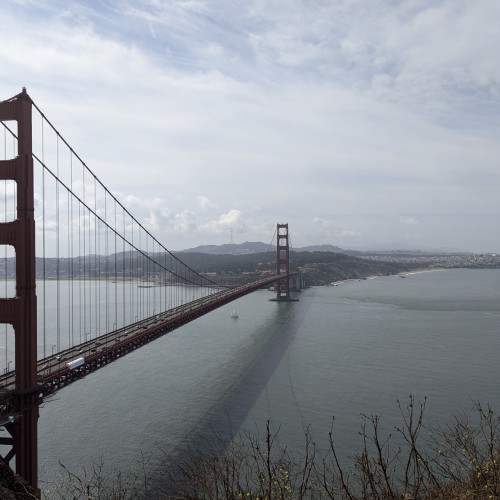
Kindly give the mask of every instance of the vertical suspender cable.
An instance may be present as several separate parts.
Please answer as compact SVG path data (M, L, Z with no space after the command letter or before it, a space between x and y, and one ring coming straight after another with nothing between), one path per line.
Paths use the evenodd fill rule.
M71 202L70 191L67 191L67 251L66 249L67 257L67 287L68 293L66 299L68 303L68 346L73 346L72 337L72 312L73 312L71 300L72 286L71 270L72 262L72 256L70 251L71 245L70 237L71 235L70 204Z
M59 212L60 208L59 203L59 183L57 179L55 184L56 190L56 303L57 311L56 315L57 347L57 352L61 351L60 338L60 313L61 315L60 306L60 237L59 226L60 228ZM57 178L59 178L59 134L56 137L56 166Z
M154 316L155 312L160 310L160 306L157 303L157 284L158 286L157 277L158 279L157 272L158 268L156 262L157 262L157 258L155 256L155 244L154 240L152 240L153 250L152 248L153 268L153 282L154 286L153 291L153 314ZM161 287L160 289L160 297L161 295ZM160 303L161 305L161 301L160 299Z
M86 342L87 338L87 310L86 303L87 299L86 288L86 270L87 268L86 264L87 260L86 249L86 209L87 208L83 207L83 256L83 295L83 332L85 340ZM85 194L86 190L85 181L85 170L82 166L82 178L83 176L82 185L82 191L83 201L85 204Z
M70 240L69 251L69 259L71 264L70 274L71 280L70 301L71 321L70 325L71 331L71 344L74 345L74 277L74 267L73 236L73 202L71 197L70 204L70 220L68 226L69 242ZM70 183L71 193L73 193L73 154L71 150L70 155Z
M104 244L106 253L106 306L114 301L109 301L110 255L109 229L114 232L114 270L115 292L114 309L115 329L127 324L127 305L137 293L135 308L129 307L131 313L142 320L172 306L178 307L206 294L212 283L185 265L154 238L102 184L39 110L42 118L42 186L44 197L42 204L43 243L42 274L44 286L44 309L42 314L44 323L44 358L47 353L47 342L53 340L52 320L46 312L48 259L47 252L52 253L54 249L52 236L45 231L52 213L47 210L45 199L47 189L45 177L47 172L55 177L56 215L55 251L56 257L56 334L58 352L66 342L66 337L61 338L63 323L68 324L67 346L75 345L75 294L79 296L80 343L93 335L100 335L104 318L101 276L103 264L100 257ZM60 179L63 157L60 150L62 141L70 150L70 181L67 196L67 213L61 215L64 200L60 199L60 186L66 187L66 183ZM56 175L45 165L44 142L44 125L49 125L56 134ZM73 167L73 155L79 160L82 166L82 200L72 191L76 188ZM78 201L78 271L74 260L76 239L74 234L73 201L75 197ZM114 200L114 224L108 224L107 195ZM99 205L97 183L104 189L104 220L98 213L102 209ZM85 184L87 174L93 175L93 188L94 204L91 203L92 187ZM123 235L118 230L118 205L122 210ZM67 249L60 224L67 220ZM66 287L61 281L66 272L68 280L68 297L61 293ZM67 322L61 307L63 301L68 303ZM109 324L111 310L106 309L106 332ZM75 276L82 278L75 291ZM67 251L68 261L66 266L61 262ZM155 290L155 286L165 286L171 285L164 290ZM128 217L133 227L127 231ZM136 285L142 282L145 286L138 290ZM119 238L123 241L119 252ZM106 232L100 236L102 226ZM120 283L122 287L120 295L118 287ZM4 150L8 148L4 140ZM136 247L137 231L139 239ZM165 265L170 258L170 266ZM48 329L46 321L51 322ZM130 285L127 289L127 279Z
M150 284L149 282L150 278L150 264L149 251L148 245L149 239L146 234L145 250L146 254L146 279L147 285L149 288ZM145 317L149 317L151 313L150 304L150 289L146 287L145 291L146 309Z
M96 215L97 213L97 198L96 179L94 175L94 261L95 273L96 275L94 279L95 281L95 287L96 291L95 295L96 305L96 311L95 326L96 338L100 333L100 317L101 313L100 304L100 273L98 272L100 267L100 260L98 265L98 259L100 259L99 252L98 243L98 219Z
M130 295L129 299L130 305L130 323L134 323L135 315L135 300L134 296L135 276L134 265L133 267L134 257L133 253L134 251L134 222L132 219L131 224L131 236L132 248L130 248L129 255L130 279L131 284L130 287Z
M93 294L93 279L92 268L92 223L93 219L92 216L92 212L90 208L90 201L88 201L88 225L87 223L88 231L88 267L87 265L88 273L88 285L89 298L88 303L89 325L89 338L92 339L93 323L93 312L95 315L95 312L92 294ZM90 197L92 196L90 193Z
M79 284L79 302L78 300L79 306L79 343L82 344L82 328L83 324L82 303L82 279L81 275L82 271L82 265L81 258L82 254L81 239L81 204L78 204L78 262Z
M5 252L4 265L4 272L5 278L4 282L5 286L5 297L8 297L8 288L7 284L8 270L8 249L6 244L3 252ZM8 325L6 322L4 326L5 338L5 370L7 370L8 364ZM4 181L5 191L5 197L4 204L5 216L4 218L6 223L8 220L7 213L8 207L7 198L8 200L7 191L7 180ZM4 159L7 159L7 130L4 126Z
M17 189L13 189L13 200L12 211L14 215L15 218L17 218ZM12 140L12 147L13 147L12 151L12 155L13 159L16 156L17 152L17 146L16 139L13 135ZM14 369L15 367L15 359L14 361Z
M114 306L115 318L114 326L113 331L116 327L117 322L118 306L118 301L117 278L118 280L117 271L117 231L116 233L117 224L116 200L116 198L114 201L114 260L114 270L115 292L115 301L114 299L115 308Z
M107 333L109 330L109 286L108 288L109 280L109 252L108 239L109 231L106 225L104 229L105 233L105 295L105 329ZM104 220L108 223L107 208L107 194L105 190L104 195Z
M136 299L135 301L136 305L136 314L138 320L140 316L140 290L137 286L140 282L139 261L139 254L137 250L138 249L134 250L134 258L135 262L134 266L136 278ZM136 248L140 248L140 228L138 228L139 243Z
M122 315L122 319L121 326L126 326L126 303L125 286L126 282L125 280L126 272L125 274L126 266L126 222L125 211L124 206L122 210L123 226L123 235L122 244L123 249L122 262L123 262L122 267L122 294L123 302Z
M139 319L143 320L143 312L142 308L143 302L143 290L142 288L138 288L139 308ZM142 283L143 271L143 257L141 253L140 256L138 254L138 260L140 257L141 261L140 260L141 264L138 268L139 275L138 278L138 283ZM139 227L139 247L137 248L141 249L142 248L141 241L141 231Z
M158 275L160 287L160 297L159 304L160 310L162 313L165 309L165 297L167 290L165 280L166 276L166 272L164 272L163 264L159 266ZM165 252L161 252L161 247L159 247L159 254L158 259L161 264L161 261Z
M42 309L43 337L43 358L47 358L47 343L46 334L47 330L46 319L46 236L45 223L46 219L45 208L46 207L45 202L46 197L45 186L45 169L42 165L42 240L42 286L43 290ZM41 125L41 144L42 152L41 150L43 164L45 164L44 153L44 119L42 116Z

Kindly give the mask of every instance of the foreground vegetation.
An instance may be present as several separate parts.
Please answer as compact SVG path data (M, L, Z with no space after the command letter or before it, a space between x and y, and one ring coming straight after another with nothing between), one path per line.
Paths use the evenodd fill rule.
M304 445L300 455L289 453L286 447L279 446L268 422L263 437L246 432L235 439L214 435L188 447L181 456L174 459L163 457L163 470L169 471L167 477L162 477L162 484L169 484L164 491L152 490L152 482L146 473L131 478L120 475L103 477L102 464L95 465L90 471L76 474L67 470L67 482L48 498L76 499L125 500L153 498L202 499L210 500L227 499L269 500L274 499L382 499L393 500L500 499L500 418L489 408L476 404L472 412L456 414L447 426L432 430L424 424L425 402L417 402L412 397L406 406L400 405L401 427L395 428L395 435L382 435L379 416L365 415L361 426L362 449L350 458L348 465L342 464L337 451L333 431L328 434L328 452L320 457L308 429L304 429ZM395 436L400 445L394 447Z

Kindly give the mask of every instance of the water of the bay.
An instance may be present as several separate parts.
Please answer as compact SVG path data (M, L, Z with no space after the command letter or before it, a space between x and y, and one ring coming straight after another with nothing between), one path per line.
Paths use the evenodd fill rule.
M57 393L40 411L40 478L45 492L64 475L59 462L77 473L103 458L105 471L140 472L143 457L160 450L167 455L194 436L231 427L233 431L263 429L268 418L281 443L296 451L303 445L303 427L308 425L317 444L326 443L333 419L337 445L344 456L360 451L359 432L362 414L380 414L388 430L401 423L397 400L407 403L410 395L420 400L427 398L426 418L435 423L447 423L453 412L470 410L474 402L488 403L500 410L499 370L500 346L500 270L446 270L347 282L339 286L309 288L299 295L300 302L284 303L269 302L273 293L262 290L242 298L175 331ZM240 318L229 317L234 307Z

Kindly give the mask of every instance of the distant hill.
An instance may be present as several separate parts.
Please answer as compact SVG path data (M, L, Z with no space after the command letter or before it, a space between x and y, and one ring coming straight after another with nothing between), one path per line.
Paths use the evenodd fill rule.
M320 245L314 245L297 248L294 248L295 251L300 252L324 252L341 253L346 254L350 251L339 248L341 247L326 244Z
M270 250L274 251L276 247L274 243L271 245L260 242L245 242L240 244L205 245L203 245L190 249L182 250L182 253L201 253L215 255L241 255L259 253L264 253ZM298 252L322 252L347 253L349 252L336 246L328 244L321 245L315 245L292 249Z
M205 245L203 245L190 249L182 250L182 253L201 253L215 255L241 255L267 252L271 245L260 242L245 242L240 244ZM273 247L274 252L275 247Z

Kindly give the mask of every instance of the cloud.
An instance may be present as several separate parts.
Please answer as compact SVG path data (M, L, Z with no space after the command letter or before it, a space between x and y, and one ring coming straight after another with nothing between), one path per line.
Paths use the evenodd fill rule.
M403 218L402 221L404 224L412 226L419 225L420 223L418 220L412 217L406 217L408 218Z
M398 239L401 233L384 220L401 221L409 216L422 222L428 213L446 214L459 221L468 215L500 215L499 189L500 73L496 52L500 37L495 21L500 13L500 2L437 1L311 2L267 2L252 0L242 5L227 1L111 1L97 9L89 2L55 0L51 2L3 2L0 6L2 29L0 35L1 99L15 95L25 84L31 96L98 177L138 218L167 233L176 247L184 247L201 234L218 239L233 229L260 240L280 220L295 221L295 232L322 244L318 239ZM489 216L477 219L476 238L486 248L500 248L499 236ZM426 220L428 238L435 238L444 219ZM54 137L45 146L46 161L56 161ZM459 230L449 239L468 237Z
M313 222L320 228L322 232L331 236L345 238L349 238L357 236L357 234L355 231L341 228L332 223L332 221L322 219L318 217L314 217Z
M200 231L209 234L220 234L230 232L228 231L233 231L237 233L243 233L247 232L247 224L239 210L232 209L228 212L220 215L218 219L208 222L200 227Z
M184 210L183 212L174 214L167 209L156 209L151 211L149 216L145 222L147 227L153 231L161 233L163 232L172 230L176 232L185 233L196 230L196 215L192 212L188 210Z
M215 208L217 206L212 202L210 201L208 197L202 196L197 196L196 200L199 207L204 211L208 211L211 209Z

